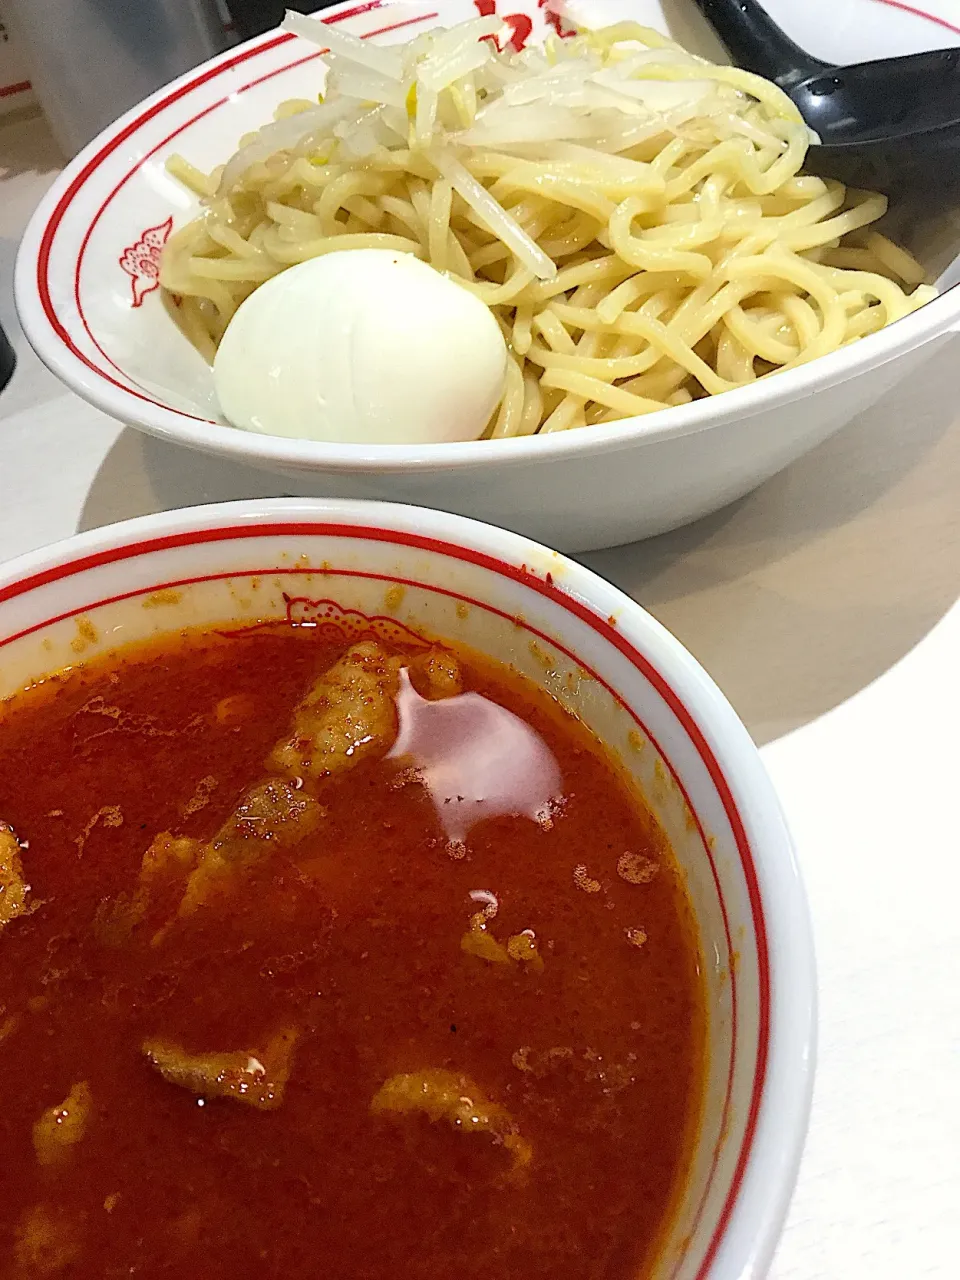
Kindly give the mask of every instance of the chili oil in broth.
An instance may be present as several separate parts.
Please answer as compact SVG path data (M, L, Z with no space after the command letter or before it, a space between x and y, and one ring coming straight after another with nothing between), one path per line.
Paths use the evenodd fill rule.
M134 647L52 678L4 703L0 720L0 814L21 844L23 909L0 928L0 1275L139 1276L390 1278L617 1278L650 1273L692 1157L702 1098L705 1018L696 933L681 878L657 823L586 728L528 680L463 650L456 685L429 683L423 648L377 642L421 694L473 692L520 717L560 768L562 799L535 817L500 814L474 824L458 844L410 762L377 748L346 770L289 782L313 806L310 831L296 842L269 841L254 860L217 868L216 892L185 912L189 867L278 760L297 704L349 646L309 628L279 624L235 633L194 632ZM225 1097L163 1070L163 1054L184 1052L248 1074ZM138 894L145 851L166 831L194 856L159 873L144 905Z

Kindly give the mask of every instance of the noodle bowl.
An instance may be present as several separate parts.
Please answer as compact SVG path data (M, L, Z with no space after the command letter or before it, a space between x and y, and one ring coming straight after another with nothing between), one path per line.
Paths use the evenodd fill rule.
M207 176L178 156L167 167L206 201L203 214L170 237L163 254L161 281L170 310L194 345L210 360L237 306L263 282L289 266L337 249L386 248L413 253L479 296L496 316L510 349L504 395L486 433L493 437L540 434L647 413L724 391L819 357L899 319L934 296L917 262L871 227L886 212L886 198L800 173L811 137L790 100L775 86L751 74L697 59L655 32L630 22L516 53L497 52L498 18L483 18L422 36L400 48L377 47L308 18L288 15L289 27L329 49L327 89L321 102L291 101L222 168Z

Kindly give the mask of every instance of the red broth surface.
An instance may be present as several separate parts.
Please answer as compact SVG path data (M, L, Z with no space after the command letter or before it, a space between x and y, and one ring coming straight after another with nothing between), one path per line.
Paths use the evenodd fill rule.
M0 720L0 815L20 840L26 908L0 927L0 1276L310 1278L329 1280L595 1280L649 1274L688 1168L703 1096L704 1000L692 913L661 830L584 727L516 673L458 652L463 687L518 715L554 756L563 794L547 816L487 816L452 845L421 779L406 761L374 751L346 770L291 782L318 805L315 828L292 845L279 837L218 871L217 892L184 914L186 865L159 878L139 916L134 908L144 854L160 831L195 839L194 856L224 824L290 730L292 710L346 648L305 627L279 626L233 634L191 633L126 651L48 681L4 703ZM168 1080L148 1058L144 1044L247 1062L247 1083L274 1095L265 1105ZM414 687L436 696L415 663L422 650L383 646L412 667ZM411 1106L372 1106L387 1081ZM265 1060L285 1035L283 1070ZM470 925L495 898L499 910Z

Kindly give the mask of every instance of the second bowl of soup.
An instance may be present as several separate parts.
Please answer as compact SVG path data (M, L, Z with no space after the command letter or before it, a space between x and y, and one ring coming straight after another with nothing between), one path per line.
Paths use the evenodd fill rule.
M783 822L753 745L716 688L676 642L633 603L580 567L528 541L451 516L372 504L273 502L183 511L90 534L16 562L0 581L0 1087L18 1103L0 1116L0 1202L9 1275L265 1274L352 1276L726 1277L770 1256L792 1186L809 1102L813 1016L812 962L803 895Z

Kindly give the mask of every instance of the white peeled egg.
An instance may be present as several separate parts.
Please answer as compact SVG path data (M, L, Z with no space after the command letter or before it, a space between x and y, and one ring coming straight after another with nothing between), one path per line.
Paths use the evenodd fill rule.
M349 444L424 444L478 439L503 394L507 355L504 339L494 315L476 296L409 254L379 249L336 251L292 267L262 284L241 304L224 333L214 361L214 384L223 414L234 426L266 434Z

